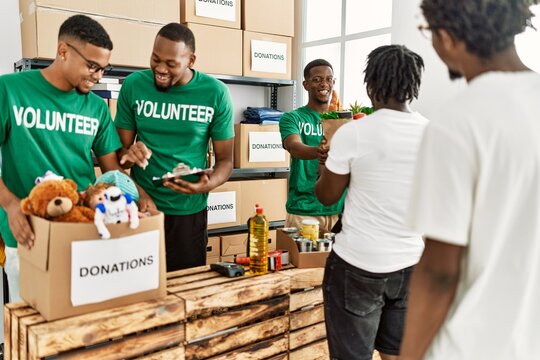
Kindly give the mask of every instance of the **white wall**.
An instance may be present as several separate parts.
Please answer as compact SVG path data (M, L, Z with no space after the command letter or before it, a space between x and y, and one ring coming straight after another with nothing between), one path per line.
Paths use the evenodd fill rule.
M0 74L13 72L13 63L19 60L22 57L20 37L19 4L18 0L0 0Z
M393 7L392 43L404 45L422 56L425 66L425 71L422 78L422 82L419 94L419 99L411 104L413 109L418 111L428 118L440 109L440 105L445 103L454 96L458 90L462 88L465 84L463 80L455 81L449 80L447 68L439 58L431 46L431 42L422 36L416 27L424 22L419 5L421 0L394 0Z

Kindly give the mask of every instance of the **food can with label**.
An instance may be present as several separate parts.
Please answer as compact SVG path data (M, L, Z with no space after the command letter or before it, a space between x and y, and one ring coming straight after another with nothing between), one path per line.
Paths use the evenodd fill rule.
M332 247L332 241L331 241L327 239L321 239L317 240L317 250L320 252L327 252L331 251Z
M304 238L310 239L314 243L318 240L319 236L319 221L315 219L306 219L301 222L303 223L302 224L301 233Z

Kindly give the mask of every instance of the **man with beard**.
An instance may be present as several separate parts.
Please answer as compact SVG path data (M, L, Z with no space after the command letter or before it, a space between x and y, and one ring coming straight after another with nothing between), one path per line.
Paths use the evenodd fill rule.
M284 147L291 155L291 167L289 179L288 199L286 205L287 214L286 226L300 228L303 220L314 219L318 221L320 231L325 232L330 231L336 223L343 208L344 196L332 206L324 206L316 197L314 193L314 187L319 171L319 164L324 164L327 158L328 148L320 145L323 138L323 130L320 119L320 114L328 111L329 106L335 81L332 65L324 59L316 59L307 64L304 69L304 78L303 85L308 94L308 104L283 115L279 123L281 136Z
M171 23L161 28L156 37L150 60L150 69L131 74L125 79L120 92L115 123L122 142L123 148L119 153L121 163L126 167L131 167L131 174L139 185L148 192L159 210L165 213L165 228L167 272L206 264L207 227L207 202L208 192L225 182L231 175L234 134L232 104L227 86L220 81L194 69L195 57L195 40L192 31L185 26L177 23ZM157 186L152 182L152 177L160 177L173 169L180 161L192 168L208 168L207 155L210 138L215 152L215 164L213 172L189 179L176 178ZM143 203L141 211L146 209Z
M400 359L540 359L538 328L540 312L537 302L540 297L540 104L540 75L527 68L518 57L513 38L531 24L532 11L528 8L539 0L423 0L421 7L432 36L432 45L452 74L459 74L467 80L468 87L437 114L433 114L420 148L417 171L409 217L414 229L425 234L426 242L425 251L412 276L408 312Z
M103 172L120 168L116 154L121 145L106 105L101 98L90 92L93 85L100 80L108 66L113 45L105 30L99 23L84 15L77 15L67 19L61 26L59 31L56 57L52 64L43 70L34 70L0 76L0 141L2 164L0 183L0 231L6 245L6 261L5 270L7 274L11 301L19 300L19 261L17 253L17 244L31 248L34 242L34 235L27 219L20 210L20 199L26 197L35 184L35 179L49 170L66 178L74 179L81 191L95 180L91 149L96 156Z

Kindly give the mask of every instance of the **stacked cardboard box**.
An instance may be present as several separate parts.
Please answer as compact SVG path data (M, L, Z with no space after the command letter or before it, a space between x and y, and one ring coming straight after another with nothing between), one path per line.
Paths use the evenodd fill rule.
M123 0L111 1L101 0L95 1L73 0L20 0L22 47L23 57L30 58L54 59L56 55L58 30L63 21L74 14L85 14L100 22L108 32L113 42L114 47L110 62L114 65L141 67L148 67L154 39L159 29L165 24L171 22L178 22L180 18L180 8L178 0Z

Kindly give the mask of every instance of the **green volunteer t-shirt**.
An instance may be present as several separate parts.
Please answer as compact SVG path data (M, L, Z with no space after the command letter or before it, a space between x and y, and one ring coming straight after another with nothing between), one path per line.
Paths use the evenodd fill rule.
M338 214L342 212L345 195L344 193L339 202L331 206L325 206L319 202L314 193L314 186L317 179L318 171L318 159L304 160L295 158L291 156L291 164L290 168L288 196L286 207L287 213L298 215L309 215L313 216L330 215ZM303 143L310 146L319 146L323 136L323 129L320 120L320 114L306 106L297 109L291 112L285 113L280 120L279 124L281 136L283 143L287 136L294 134L299 135Z
M65 92L55 87L44 78L39 70L34 70L0 76L0 142L2 161L2 178L8 189L21 199L27 196L35 184L35 179L50 170L59 175L74 180L81 191L95 181L94 168L91 153L92 149L96 156L106 155L120 148L121 144L105 102L94 93L82 94L75 90ZM9 228L6 212L0 208L0 231L7 246L16 247L16 242Z
M118 128L132 130L137 133L137 140L143 142L153 153L145 170L137 166L133 166L131 173L136 181L151 196L159 210L169 215L187 215L196 213L204 209L207 205L208 194L195 194L187 195L175 192L165 187L152 184L152 177L159 177L172 170L180 161L192 167L203 168L208 167L207 158L209 140L226 140L234 137L233 112L228 87L220 81L206 74L193 70L193 78L188 84L181 86L174 86L165 92L157 90L154 84L153 72L149 69L132 74L125 79L119 95L115 124ZM197 181L195 177L189 181Z

